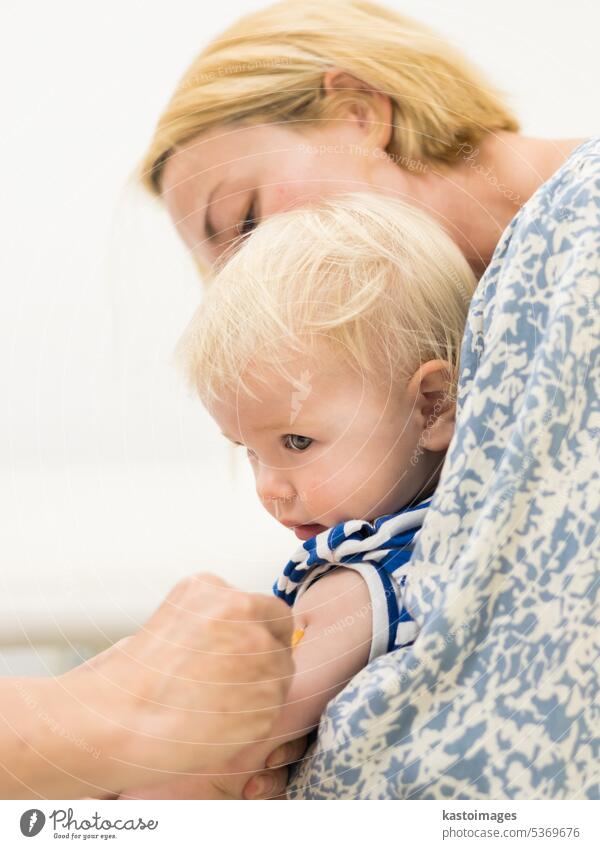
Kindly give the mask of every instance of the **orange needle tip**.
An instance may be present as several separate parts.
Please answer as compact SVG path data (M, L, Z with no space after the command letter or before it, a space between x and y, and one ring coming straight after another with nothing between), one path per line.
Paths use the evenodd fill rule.
M292 635L291 641L291 645L292 649L296 647L304 636L305 630L301 628L295 630Z

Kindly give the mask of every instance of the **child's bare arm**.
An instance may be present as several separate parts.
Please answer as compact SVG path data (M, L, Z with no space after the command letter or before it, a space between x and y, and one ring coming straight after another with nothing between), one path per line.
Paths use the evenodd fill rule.
M230 788L236 774L241 789L251 773L264 768L265 760L273 749L284 742L304 735L317 725L326 705L368 661L372 632L372 612L367 584L357 572L341 567L319 580L300 597L294 606L295 626L304 630L304 635L294 651L295 672L286 701L268 739L248 747L230 763L231 776L225 780Z
M294 650L295 673L285 704L271 734L270 746L300 736L315 727L327 704L367 662L370 652L372 629L372 614L367 584L357 572L342 567L335 570L315 583L294 605L295 628L304 629L304 636Z

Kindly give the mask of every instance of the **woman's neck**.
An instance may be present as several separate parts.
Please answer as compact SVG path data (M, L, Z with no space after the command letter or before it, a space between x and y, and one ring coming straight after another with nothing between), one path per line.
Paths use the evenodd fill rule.
M550 140L524 137L516 133L500 132L485 137L477 147L465 144L457 156L456 166L442 167L432 164L422 173L403 172L403 192L409 195L415 203L435 216L460 246L477 276L481 275L489 263L495 248L503 231L521 207L534 193L565 161L573 150L584 139Z

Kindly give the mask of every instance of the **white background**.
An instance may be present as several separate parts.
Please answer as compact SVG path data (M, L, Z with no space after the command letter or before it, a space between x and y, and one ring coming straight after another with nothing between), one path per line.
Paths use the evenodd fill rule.
M251 475L240 456L235 472L226 443L195 400L188 396L170 362L171 351L201 292L195 270L162 210L132 183L131 175L150 138L154 124L181 74L202 46L243 12L266 4L238 0L149 2L58 0L54 3L3 1L0 25L2 96L0 208L2 230L0 336L0 643L101 642L132 630L180 575L199 569L217 571L240 586L269 591L273 578L300 543L265 513L253 494ZM550 137L583 137L599 133L600 15L595 0L555 4L534 0L431 2L389 0L387 5L418 18L452 39L506 92L527 133ZM5 671L26 668L4 651Z

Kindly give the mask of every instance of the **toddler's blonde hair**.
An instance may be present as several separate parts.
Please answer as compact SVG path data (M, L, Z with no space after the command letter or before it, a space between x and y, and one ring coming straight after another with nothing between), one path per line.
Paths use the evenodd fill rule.
M367 380L396 384L408 379L422 363L438 358L449 363L449 395L455 396L461 340L476 279L459 248L428 214L382 194L356 193L330 197L313 205L270 216L223 261L178 346L178 354L188 378L209 410L213 400L241 391L256 397L244 377L267 381L270 369L290 380L298 377L296 364L312 355L341 357ZM288 367L295 357L296 369L291 377Z

